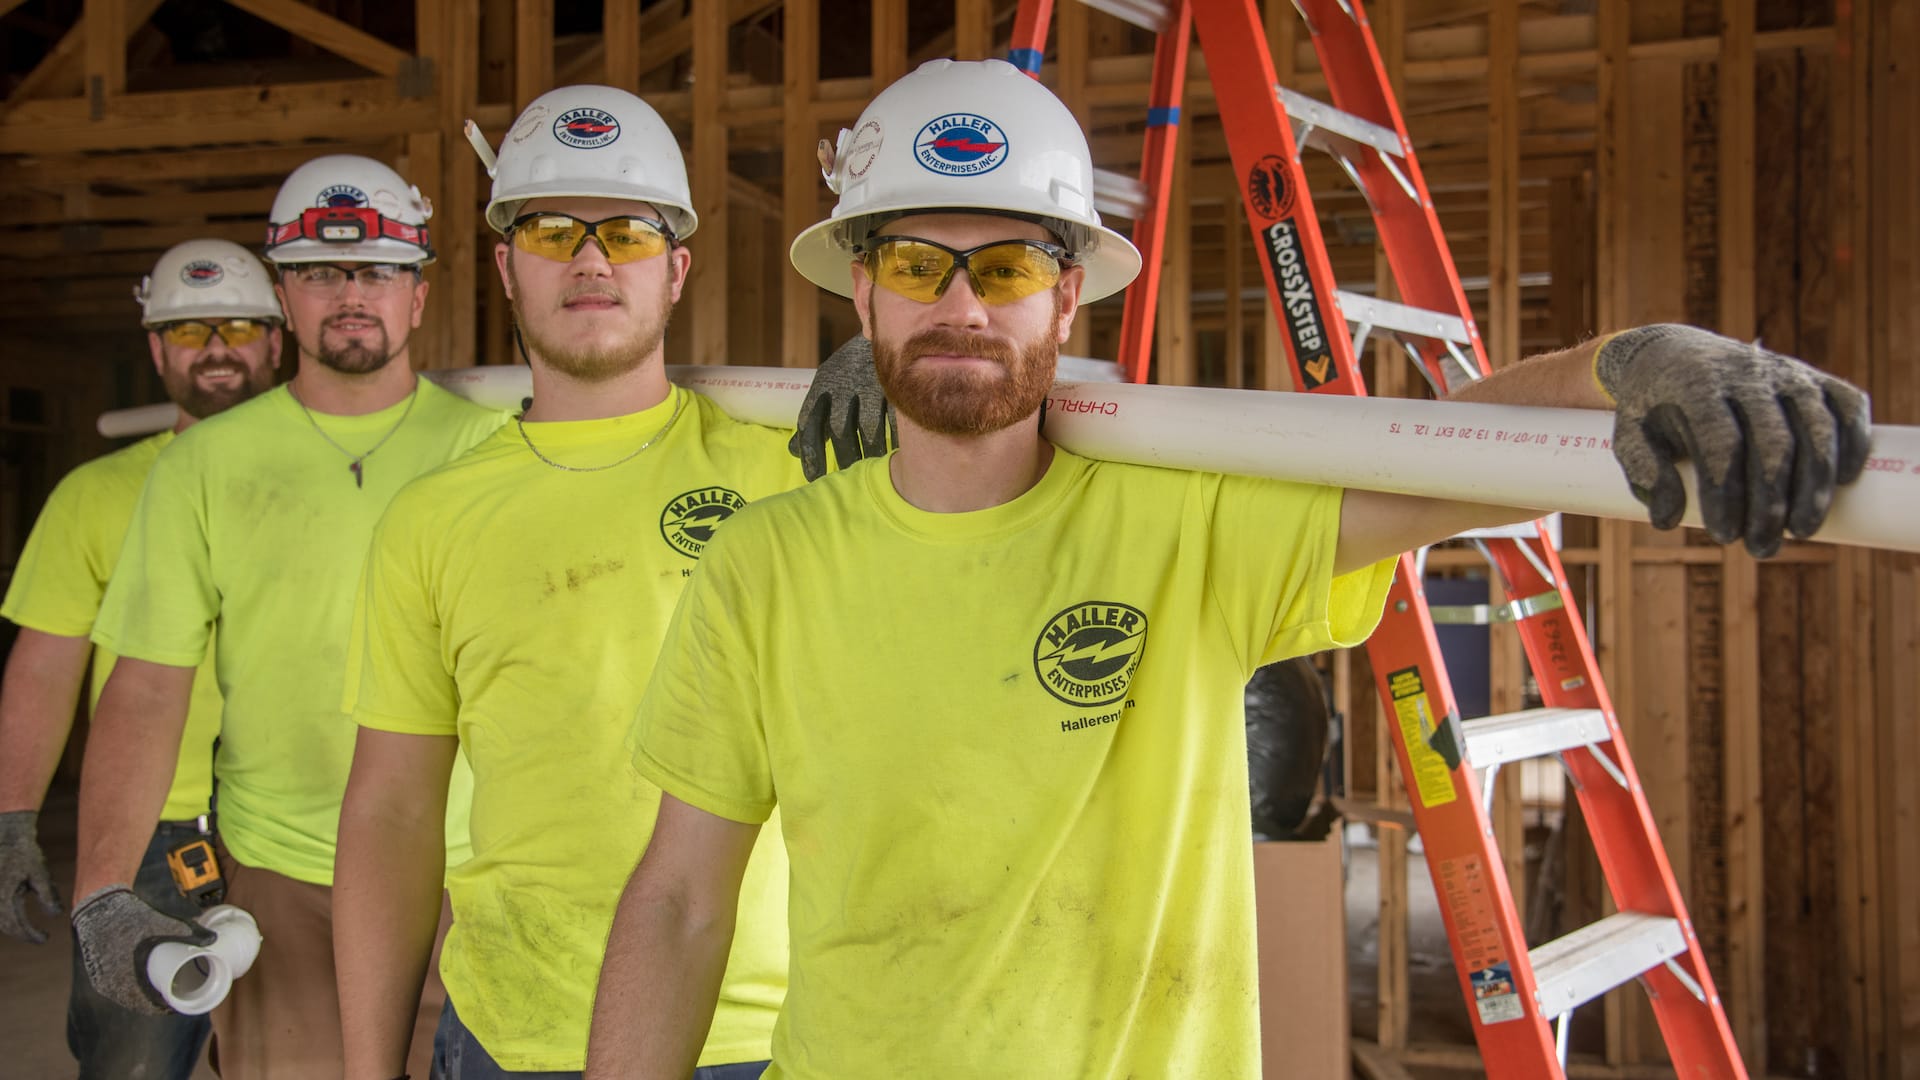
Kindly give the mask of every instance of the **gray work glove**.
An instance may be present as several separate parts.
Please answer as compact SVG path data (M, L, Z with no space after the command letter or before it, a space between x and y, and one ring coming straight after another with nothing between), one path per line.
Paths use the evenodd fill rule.
M882 456L898 441L893 415L878 382L871 344L864 336L855 335L821 363L802 405L789 449L800 461L807 480L817 479L828 471L827 446L830 442L839 467L845 468L861 458Z
M127 1009L148 1015L168 1015L171 1011L147 976L147 959L155 946L172 941L201 946L212 943L217 935L202 925L186 922L156 910L124 886L110 886L94 892L78 904L71 920L88 980L98 992Z
M40 944L46 942L46 934L27 919L26 901L30 893L46 915L60 915L65 909L50 877L44 856L37 842L37 811L14 811L0 814L0 902L0 933L30 944Z
M1719 544L1742 538L1751 554L1764 559L1779 550L1785 530L1800 538L1814 534L1826 517L1836 485L1852 483L1862 472L1869 450L1870 403L1861 390L1792 358L1691 326L1664 323L1626 331L1605 340L1596 357L1594 373L1601 387L1617 401L1613 449L1637 498L1649 507L1651 524L1666 530L1679 524L1687 501L1675 459L1690 458L1696 471L1702 523Z

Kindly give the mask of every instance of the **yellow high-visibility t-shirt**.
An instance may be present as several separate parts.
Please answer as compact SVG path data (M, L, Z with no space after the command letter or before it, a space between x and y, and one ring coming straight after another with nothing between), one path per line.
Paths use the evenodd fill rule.
M87 637L91 632L139 495L157 456L174 438L167 430L79 466L65 476L50 495L24 547L0 614L22 627L58 636ZM210 650L205 650L193 683L188 717L173 778L162 814L163 821L188 820L207 813L211 793L213 741L219 735L221 703ZM94 647L88 706L94 707L117 658L110 649Z
M155 463L94 628L95 643L150 662L184 666L198 662L217 623L216 670L225 705L215 766L220 834L239 862L314 884L331 884L339 813L356 730L340 711L355 594L374 525L403 484L469 449L498 427L505 415L472 404L421 379L409 413L407 401L363 416L307 415L284 385L195 425L175 439ZM465 855L466 770L457 768L449 799L449 862ZM341 446L362 454L377 444L356 477Z
M441 974L462 1021L497 1062L513 1072L581 1070L594 1000L614 908L654 829L660 790L634 772L624 745L653 660L696 559L739 507L803 483L785 431L739 423L697 394L676 388L664 403L637 414L600 420L507 425L467 456L414 482L397 496L377 532L368 562L356 721L364 727L411 734L456 735L473 770L472 857L447 874L454 920L442 952ZM743 888L730 962L700 1064L764 1061L786 985L786 858L775 826L763 831ZM631 460L600 471L568 472L541 461L527 444L560 465L589 468L618 461L659 432L678 406L683 410L663 437Z
M768 1077L1240 1077L1258 1075L1257 967L1243 699L1246 680L1264 662L1362 641L1379 619L1393 563L1333 576L1342 492L1331 488L1094 462L1058 450L1042 480L1010 503L974 513L918 511L895 492L886 460L870 461L744 511L708 550L677 614L636 720L632 746L639 771L674 796L726 819L759 821L778 805L791 864L791 982Z

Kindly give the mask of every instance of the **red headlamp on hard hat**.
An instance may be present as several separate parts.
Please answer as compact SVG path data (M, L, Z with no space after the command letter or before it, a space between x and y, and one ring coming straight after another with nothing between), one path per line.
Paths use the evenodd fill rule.
M381 238L398 240L431 252L427 226L409 224L385 217L371 207L310 207L296 220L269 227L267 248L300 239L308 239L326 243L350 244Z

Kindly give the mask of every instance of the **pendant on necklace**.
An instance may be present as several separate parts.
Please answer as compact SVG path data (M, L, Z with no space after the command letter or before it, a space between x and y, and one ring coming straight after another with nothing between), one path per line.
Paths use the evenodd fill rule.
M356 488L363 488L363 482L362 459L356 459L351 462L349 467L355 478Z

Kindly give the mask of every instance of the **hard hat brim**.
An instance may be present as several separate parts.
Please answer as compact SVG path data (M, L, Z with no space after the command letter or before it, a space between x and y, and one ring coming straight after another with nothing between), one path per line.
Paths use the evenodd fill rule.
M852 255L835 236L852 221L879 214L899 217L909 213L936 213L944 210L993 211L973 206L916 206L901 208L863 209L861 213L831 218L804 230L790 245L790 259L795 269L809 281L839 296L853 296ZM1086 270L1080 298L1082 304L1095 302L1125 289L1137 277L1142 265L1141 255L1127 237L1103 225L1073 224L1099 238L1090 251L1081 252L1075 263ZM1008 213L1010 218L1027 219L1030 215Z

